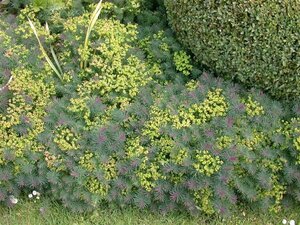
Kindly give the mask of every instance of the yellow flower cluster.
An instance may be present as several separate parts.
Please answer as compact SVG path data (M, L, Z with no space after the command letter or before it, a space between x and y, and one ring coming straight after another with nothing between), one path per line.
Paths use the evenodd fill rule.
M137 173L137 178L138 176L141 186L146 189L144 190L151 191L156 185L156 181L160 179L164 179L165 177L159 173L159 165L155 163L147 163L147 160L144 160L142 164L141 164Z
M180 173L176 173L172 172L168 177L168 178L171 182L175 184L182 183L184 179L184 173L178 172Z
M56 156L51 154L50 152L46 151L44 153L45 160L47 164L48 168L52 168L57 159L57 158Z
M264 158L261 160L261 164L264 165L262 166L269 169L274 173L282 171L284 168L284 164L288 162L287 161L285 158L279 157L281 158L277 158L273 160L268 159Z
M87 105L88 96L84 96L86 97L74 98L70 99L71 104L68 108L69 111L77 113L82 113L83 115L83 117L86 123L87 127L86 129L88 129L88 127L92 127L93 124L97 124L97 122L95 122L100 120L100 118L95 118L92 122L90 118L91 112Z
M213 156L206 150L202 151L197 151L196 157L196 161L193 165L193 166L198 172L207 176L210 176L219 171L223 163L223 161L218 157L220 156Z
M62 171L66 171L66 167L65 160L61 155L57 155L53 154L48 151L44 151L44 159L47 165L47 166L50 170L58 172Z
M193 68L193 66L191 64L191 57L184 51L178 51L180 52L175 52L174 57L173 59L176 67L176 70L183 73L183 74L187 76L190 75L191 71Z
M198 209L207 214L210 215L215 213L215 211L212 204L211 199L213 195L213 194L211 190L207 188L194 192L195 203L196 202L198 206Z
M85 111L86 107L87 108L86 104L86 100L88 100L88 97L84 97L86 98L74 98L70 99L71 104L72 105L68 107L68 111L69 110L72 112L81 112Z
M45 78L50 75L44 71L34 75L31 70L23 68L19 68L12 71L13 80L8 87L12 94L11 98L9 100L6 112L0 113L0 164L5 164L2 154L3 149L11 149L13 154L17 157L22 157L24 149L29 149L32 151L43 151L44 147L37 142L38 135L44 131L44 124L43 120L46 113L45 111L46 107L50 102L50 98L54 91L54 87L52 83L45 84ZM14 128L17 124L25 127L24 132L20 135Z
M141 185L145 190L150 191L156 186L156 181L159 179L164 179L165 177L161 174L159 170L161 165L165 164L170 160L169 157L174 144L172 140L167 137L163 137L158 140L151 140L151 146L154 147L159 148L158 153L155 157L154 161L151 163L148 157L149 150L145 147L140 144L140 137L135 137L137 138L132 138L127 141L126 146L126 156L129 158L138 158L142 159L142 162L137 169L136 174Z
M18 16L19 22L19 23L16 29L15 28L15 33L20 37L27 39L33 36L33 32L30 28L30 26L28 23L28 18L29 18L33 21L34 21L36 29L37 29L39 34L42 35L46 35L46 31L45 29L41 29L41 27L40 23L36 22L37 21L36 16L40 9L36 7L32 7L26 6L25 8L21 10Z
M86 151L84 155L80 157L79 164L88 171L90 172L94 171L96 167L93 161L92 160L94 156L95 155L91 152Z
M265 112L263 106L258 102L253 100L251 96L248 96L248 99L244 101L244 103L246 107L246 111L247 115L251 117L263 115Z
M92 152L86 151L84 155L80 157L79 164L80 165L88 171L91 172L95 171L96 169L100 169L104 171L105 175L105 179L108 180L106 181L114 179L117 175L116 166L116 160L112 157L110 157L110 160L106 163L101 164L97 165L93 160L95 157L95 156Z
M7 59L11 60L17 58L18 58L18 62L21 66L29 62L27 61L30 51L23 45L14 43L12 40L12 38L7 35L4 31L0 31L1 49L3 55L0 57L4 57ZM0 27L6 27L6 25L2 24L5 22L1 23L0 22Z
M37 13L41 10L39 7L30 7L27 5L24 9L23 8L18 16L19 21L20 19L20 24L22 24L28 22L28 19L27 18L33 19L35 18Z
M85 182L85 187L87 188L89 192L99 195L103 197L107 195L108 190L109 186L101 183L97 178L93 177L88 177L86 184Z
M162 51L168 52L170 51L170 47L166 41L166 38L163 30L161 30L151 36L148 36L140 41L139 44L142 49L147 53L146 55L150 62L154 62L153 66L154 65L156 64L159 65L161 64L161 60L159 58L158 61L152 51L151 46L151 41L153 40L161 42L160 46L159 46Z
M141 6L142 1L145 1L143 0L130 0L132 1L128 1L127 5L127 9L129 12L136 13L140 12Z
M233 139L231 137L227 136L222 136L218 138L217 137L216 143L217 141L217 148L221 150L222 150L230 146L233 141Z
M260 132L254 131L251 138L239 140L239 143L245 146L250 150L255 150L256 146L258 145L262 145L268 142L268 138L267 137L264 133Z
M152 74L156 75L160 75L163 74L160 64L156 63L153 63L153 64L150 70Z
M66 170L66 166L64 160L61 156L61 155L56 156L47 151L45 151L44 154L44 158L47 164L47 166L49 169L57 172L64 171Z
M275 203L268 209L272 212L278 213L282 208L281 202L286 192L286 185L281 183L278 181L278 177L276 175L272 175L271 179L273 184L272 185L272 189L270 190L262 191L260 195L263 197L272 197L275 199Z
M104 114L102 115L97 115L92 118L91 117L91 111L89 107L87 106L87 102L89 98L86 96L87 97L77 98L72 98L71 101L71 105L67 108L72 112L82 113L85 121L86 125L84 128L85 130L89 130L96 126L101 124L102 125L106 124L111 118L111 112L117 108L117 104L112 105L106 108ZM117 98L120 99L119 109L124 109L129 103L127 98Z
M140 139L141 138L138 137L134 138L127 140L126 145L126 155L129 159L136 158L137 158L143 155L147 155L148 154L148 150L141 145L140 144Z
M293 145L298 153L296 164L300 165L300 118L293 118L289 121L282 121L283 125L280 129L277 130L277 132L283 134L286 138L287 140L291 140Z
M126 149L126 153L128 158L142 158L143 160L136 173L141 185L148 191L152 191L152 188L156 186L156 181L159 179L166 179L159 171L160 165L164 165L170 162L173 162L179 165L182 165L184 160L188 157L188 153L187 149L181 149L177 152L174 148L174 142L170 137L164 136L159 139L152 139L151 144L152 148L157 148L157 153L155 156L154 161L150 162L148 155L149 150L145 147L141 146L139 137L132 139L127 141ZM170 178L172 182L177 183L182 180L182 175L175 174L171 174Z
M225 116L228 109L228 105L225 98L222 94L222 90L220 89L216 89L216 90L208 92L207 97L201 104L193 104L190 108L186 109L183 105L179 110L179 111L178 115L172 116L172 118L173 126L177 128L178 129L191 126L193 124L201 125L202 124L209 121L210 120L215 117L221 116Z
M159 165L157 162L151 163L147 162L149 161L147 154L148 154L148 149L144 147L140 144L140 139L141 138L137 137L136 138L132 138L127 141L126 146L126 155L129 159L134 158L142 158L143 162L139 166L136 172L136 174L142 187L144 187L147 191L151 191L154 186L155 188L155 181L162 177L160 173L159 172Z
M156 162L162 165L164 165L168 163L169 161L169 157L174 147L174 142L171 138L163 136L159 140L155 140L151 142L152 146L158 148L158 152L155 158Z
M178 109L178 114L172 116L172 120L173 126L177 128L178 129L189 127L196 121L195 111L197 107L197 105L195 104L190 108L186 109L184 106L180 106L179 111Z
M61 150L66 151L76 150L79 149L79 144L77 143L79 139L78 135L74 134L70 129L62 126L58 126L55 133L54 143L56 143Z
M192 91L196 89L199 85L200 84L199 81L192 80L188 82L185 86L186 86L187 90Z
M183 165L184 160L188 157L188 150L185 148L180 149L176 154L171 154L171 158L174 163L179 165Z
M125 96L131 99L131 98L135 97L138 92L139 88L143 86L148 83L152 79L148 76L148 72L145 70L145 66L136 56L130 56L127 60L127 64L122 64L122 57L118 60L113 56L111 56L110 60L113 59L117 61L109 63L100 58L96 60L91 62L93 67L94 66L102 69L101 74L95 74L94 79L83 82L83 84L79 85L78 90L80 96L83 97L95 92L100 94L98 95L103 96L113 91L120 94L121 96ZM103 54L104 45L102 45L101 48ZM126 52L129 49L121 49ZM109 46L108 45L106 51L109 51ZM112 67L108 67L107 65L112 64ZM98 57L95 56L93 59Z
M147 136L152 140L160 136L160 132L161 127L165 126L170 120L170 115L168 111L166 111L162 110L155 106L151 106L150 113L151 119L145 123L145 127L142 134L145 136Z
M29 111L31 110L31 106L26 104L25 101L24 97L21 95L16 94L12 97L14 98L9 99L9 103L7 109L7 115L0 115L0 123L1 127L5 128L9 128L20 123L20 115L24 112Z
M11 42L11 37L7 35L4 31L1 30L0 32L0 36L2 43L2 45L6 48L4 49L9 49L7 48L11 47L12 43ZM7 25L2 21L0 21L1 28L2 26L4 27Z
M159 172L159 165L163 165L170 162L173 162L179 165L182 165L184 161L188 156L188 149L181 149L176 151L173 140L171 138L160 135L160 129L169 123L177 128L187 127L193 124L201 125L203 123L208 121L212 118L218 116L224 116L228 108L228 104L226 102L221 89L216 89L216 90L208 92L207 97L204 102L198 105L194 105L188 109L180 107L178 115L171 116L169 110L162 110L155 106L151 106L150 116L150 120L146 122L142 134L151 140L151 147L158 148L158 152L155 157L155 161L146 166L148 161L148 150L141 146L137 138L134 142L130 141L128 148L131 153L128 155L140 156L144 153L144 160L138 172L138 176L143 186L147 190L151 190L155 185L155 180L163 177ZM203 151L198 153L196 157L197 161L193 166L197 171L206 175L210 176L219 170L223 162L218 157L214 157L209 154L208 151ZM224 145L228 145L232 141L227 138L223 138L221 143ZM182 178L176 175L172 178L175 182L179 182ZM132 154L132 149L136 153Z
M116 162L116 160L112 157L110 157L110 160L106 163L102 165L101 164L101 168L105 171L105 179L107 180L111 180L117 177Z
M85 73L81 74L86 80L78 85L77 90L78 96L71 99L70 111L82 113L88 127L93 127L104 123L108 121L113 110L117 108L124 110L131 102L134 97L138 94L141 87L146 85L152 79L145 63L140 60L137 56L133 55L128 56L128 52L135 48L129 43L136 40L137 32L137 27L134 25L124 25L117 21L113 20L107 20L103 19L96 23L93 31L98 38L105 40L99 45L95 45L94 50L90 49L83 53L79 48L79 54L84 58L89 58L89 70ZM96 95L101 98L103 103L109 102L110 108L106 110L105 115L97 115L91 118L91 113L87 103L91 95ZM75 33L83 21L87 21L87 17L83 16L78 18L79 22L69 21L65 25L68 30ZM112 94L119 96L112 99L107 97ZM67 24L77 25L75 27L71 27ZM92 73L88 71L94 71Z

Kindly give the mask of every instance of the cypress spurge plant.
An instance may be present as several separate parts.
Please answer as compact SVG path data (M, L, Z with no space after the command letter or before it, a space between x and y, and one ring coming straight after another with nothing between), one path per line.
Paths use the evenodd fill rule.
M81 212L95 209L105 202L125 207L133 205L142 209L148 208L157 209L164 213L175 210L211 214L226 214L240 204L246 204L250 207L278 212L286 201L299 202L299 180L300 119L288 120L288 114L279 103L256 91L246 92L242 88L213 77L196 69L190 57L185 53L169 31L158 20L147 17L144 25L120 22L114 17L112 3L106 1L102 4L106 18L96 21L100 13L101 0L90 19L89 12L73 17L66 17L63 13L54 15L50 23L55 25L61 37L60 44L63 50L55 54L52 46L47 54L38 38L39 45L19 45L13 41L28 39L33 34L27 34L27 19L13 30L20 38L11 38L0 31L0 39L4 41L0 49L12 49L7 56L0 54L0 58L5 62L18 61L9 68L14 78L6 90L0 96L0 203L14 200L10 195L20 198L20 194L28 194L33 188L75 211ZM60 64L64 69L64 84L49 77L53 70L46 69L33 57L40 47L57 74L61 75ZM86 40L81 32L89 24ZM50 34L47 24L43 34ZM78 71L80 62L85 70ZM82 54L84 44L88 54ZM8 64L2 63L0 68ZM287 121L281 122L284 117Z

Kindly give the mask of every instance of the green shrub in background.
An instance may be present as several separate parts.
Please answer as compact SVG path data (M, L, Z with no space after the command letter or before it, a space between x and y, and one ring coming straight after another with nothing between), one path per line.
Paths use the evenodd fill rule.
M1 93L0 110L0 202L10 205L16 203L16 199L25 197L34 190L61 202L64 206L79 212L92 210L104 203L116 204L121 207L132 205L142 209L147 208L165 213L175 210L186 210L191 213L226 214L240 204L262 210L279 211L283 206L300 201L300 152L299 148L300 124L295 113L292 120L280 103L272 100L257 90L247 92L240 87L213 77L196 69L189 56L176 41L169 29L165 27L164 16L158 12L144 11L136 18L138 23L123 24L117 19L115 13L116 6L105 2L104 9L91 34L88 51L83 51L84 35L90 16L87 12L75 17L65 16L67 12L54 12L49 23L50 35L35 17L35 11L28 7L17 17L18 23L12 25L0 19L0 38L5 43L0 49L7 54L0 55L0 61L10 62L7 76L13 76L12 82ZM61 81L39 54L39 46L25 16L30 16L45 46L53 45L63 72ZM80 69L80 61L87 56L87 69Z
M69 0L5 0L0 3L0 8L7 10L12 13L16 13L18 12L27 5L31 4L32 6L36 8L40 8L46 10L53 10L58 9L64 6L68 1Z
M238 81L244 84L248 87L256 87L261 88L273 96L279 99L300 99L300 1L280 1L276 0L258 1L252 1L244 0L232 2L233 1L210 1L196 0L192 1L180 0L176 1L172 0L165 0L165 4L168 12L169 21L173 29L177 34L180 41L194 53L198 61L212 69L219 75L231 80Z

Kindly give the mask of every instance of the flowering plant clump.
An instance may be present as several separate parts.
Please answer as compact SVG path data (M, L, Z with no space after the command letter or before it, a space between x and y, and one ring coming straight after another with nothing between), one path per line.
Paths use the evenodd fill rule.
M174 57L174 62L176 66L176 69L181 72L185 75L187 76L189 75L191 70L192 70L192 65L190 63L190 56L189 56L183 51L179 51L181 52L175 52Z
M33 193L28 194L28 198L34 200L35 203L37 201L35 200L40 200L40 195L42 195L38 192L34 190L34 191L31 192Z
M283 201L300 201L292 196L300 196L299 190L299 118L289 119L289 115L279 103L256 91L248 91L198 70L165 26L163 12L141 9L142 3L132 5L133 9L139 8L141 16L134 17L135 23L126 23L115 14L119 3L103 3L103 12L93 27L87 49L83 44L85 40L82 34L90 20L90 12L76 13L54 12L49 21L49 31L36 19L34 10L26 7L14 23L14 29L6 22L0 19L1 30L0 37L6 49L12 49L10 54L0 56L1 61L10 63L8 69L13 78L4 90L0 100L0 203L16 204L21 194L27 194L30 199L39 199L41 193L61 202L65 206L79 212L93 210L104 202L110 202L121 206L134 205L138 207L156 209L166 213L172 210L186 210L192 213L202 212L208 214L229 212L240 203L258 208L277 212L281 210ZM60 65L62 74L60 79L39 50L44 45L56 66ZM25 14L29 15L36 32L30 32L30 26L26 19ZM41 36L41 46L36 39L37 33ZM87 67L80 66L83 59Z

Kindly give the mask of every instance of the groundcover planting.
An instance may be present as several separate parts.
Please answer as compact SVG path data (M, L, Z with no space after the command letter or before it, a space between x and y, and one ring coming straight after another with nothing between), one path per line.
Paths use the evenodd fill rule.
M133 206L152 209L165 213L175 210L209 214L226 214L242 204L255 209L279 212L284 206L300 202L300 119L297 109L293 112L279 102L273 100L258 90L246 90L234 84L215 78L193 62L191 55L182 48L167 25L162 7L135 1L136 4L104 2L98 8L94 5L79 9L69 3L62 9L40 19L40 10L29 6L22 10L18 16L2 16L0 23L0 69L1 73L0 122L0 202L11 206L35 190L42 195L46 195L74 211L92 211L104 202L120 207Z

